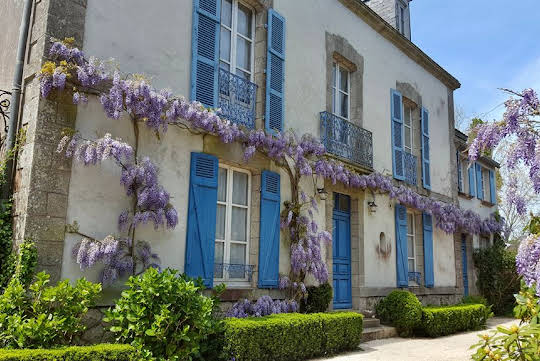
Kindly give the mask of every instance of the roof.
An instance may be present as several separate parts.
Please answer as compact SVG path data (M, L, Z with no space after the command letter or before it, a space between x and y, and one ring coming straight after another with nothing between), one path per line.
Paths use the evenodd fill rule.
M468 136L464 133L457 129L455 129L455 139L458 144L458 150L461 150L466 148L466 144L468 139ZM484 156L479 157L480 162L495 168L500 168L500 163L494 160L490 157Z
M410 58L429 72L449 88L455 90L461 87L460 82L419 48L408 39L401 34L367 5L361 0L338 0L350 10L363 20L375 30L402 51Z

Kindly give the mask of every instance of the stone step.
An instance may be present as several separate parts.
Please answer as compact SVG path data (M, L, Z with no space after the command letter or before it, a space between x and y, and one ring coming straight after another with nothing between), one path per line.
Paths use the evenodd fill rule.
M363 323L363 327L365 328L369 328L376 327L380 326L380 320L376 318L364 318Z
M382 325L375 327L370 327L364 328L362 336L362 342L366 342L374 340L389 338L396 337L398 336L396 329L394 327Z

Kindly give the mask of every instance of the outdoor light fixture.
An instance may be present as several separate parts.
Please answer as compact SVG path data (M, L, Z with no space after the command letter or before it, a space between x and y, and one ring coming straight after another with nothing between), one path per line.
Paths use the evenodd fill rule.
M317 192L321 200L326 200L328 195L327 191L323 188L317 188Z
M376 213L377 207L378 207L376 203L374 202L376 201L369 201L368 204L369 209L370 213Z

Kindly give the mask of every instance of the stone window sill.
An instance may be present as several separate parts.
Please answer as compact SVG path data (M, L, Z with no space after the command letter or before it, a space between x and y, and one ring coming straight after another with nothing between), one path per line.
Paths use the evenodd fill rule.
M466 193L459 191L458 190L458 195L463 198L470 200L470 199L474 198L474 197Z

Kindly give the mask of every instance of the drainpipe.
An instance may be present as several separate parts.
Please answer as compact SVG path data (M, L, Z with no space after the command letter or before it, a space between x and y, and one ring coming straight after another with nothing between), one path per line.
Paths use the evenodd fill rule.
M28 33L29 31L33 0L25 0L23 11L23 15L19 31L19 36L15 72L13 82L9 113L10 115L8 131L6 139L6 152L10 150L14 147L18 127L18 123L22 83L24 63L26 50ZM5 178L6 182L2 185L2 199L8 199L11 195L13 183L14 160L12 159L7 162L5 170Z

